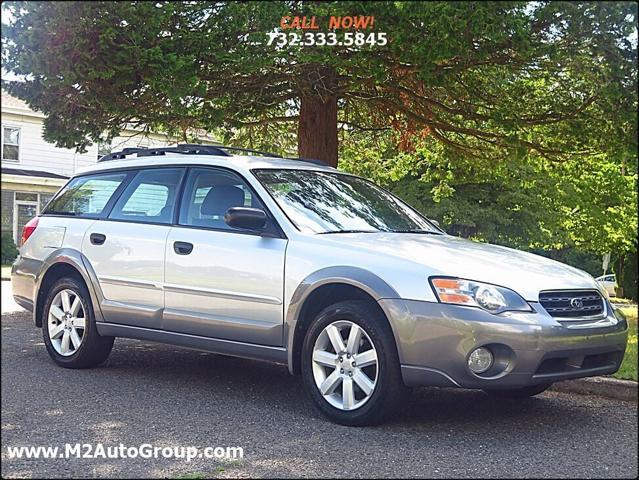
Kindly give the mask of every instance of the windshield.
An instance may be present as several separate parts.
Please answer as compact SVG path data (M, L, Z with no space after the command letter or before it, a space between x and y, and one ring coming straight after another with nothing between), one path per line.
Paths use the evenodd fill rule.
M314 233L376 232L383 231L390 232L441 233L414 210L389 193L370 182L361 178L333 172L283 169L282 170L262 169L253 172L269 192L287 216L299 230Z

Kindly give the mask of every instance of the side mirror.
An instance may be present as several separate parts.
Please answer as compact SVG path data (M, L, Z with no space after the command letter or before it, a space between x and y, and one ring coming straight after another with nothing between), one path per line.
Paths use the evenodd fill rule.
M224 220L226 224L232 227L246 230L259 231L264 230L266 226L267 217L264 211L260 209L244 207L233 207L228 209L224 216Z
M429 218L428 220L432 223L439 228L441 228L440 224L437 220L431 219Z

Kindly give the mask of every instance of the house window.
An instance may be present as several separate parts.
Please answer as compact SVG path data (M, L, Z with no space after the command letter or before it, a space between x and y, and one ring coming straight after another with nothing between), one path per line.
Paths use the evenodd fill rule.
M52 198L54 194L45 194L41 193L39 196L39 207L40 211L43 211L45 207Z
M3 232L7 231L12 233L13 237L13 221L14 199L14 192L7 190L3 188L1 192L1 231Z
M3 126L2 131L2 161L9 161L18 162L20 155L20 141L21 129L18 127Z
M16 192L15 197L16 201L38 202L38 193L37 193Z
M1 196L1 228L2 232L10 232L15 244L18 245L21 235L22 229L29 220L40 213L46 204L52 197L51 193L18 192L2 189Z

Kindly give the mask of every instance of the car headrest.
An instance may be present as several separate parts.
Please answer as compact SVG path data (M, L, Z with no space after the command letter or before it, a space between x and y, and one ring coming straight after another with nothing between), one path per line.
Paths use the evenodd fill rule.
M220 186L215 186L211 188L204 199L200 209L201 214L206 215L224 215L229 208L236 207L244 207L245 199L244 191L240 188L232 185L222 185Z

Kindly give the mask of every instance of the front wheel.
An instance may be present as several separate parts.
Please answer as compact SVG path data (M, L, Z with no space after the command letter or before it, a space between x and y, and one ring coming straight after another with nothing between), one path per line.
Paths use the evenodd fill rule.
M392 331L382 313L365 301L345 301L325 308L313 321L306 336L302 352L302 374L306 389L319 410L333 421L344 425L361 426L379 423L391 414L395 413L405 389L401 376L399 361Z
M518 399L531 397L539 394L543 392L548 389L552 385L549 383L547 384L543 384L511 389L490 389L483 390L488 394L497 397L513 399Z
M57 281L48 292L43 311L42 325L44 342L51 358L60 366L67 368L86 368L96 366L104 362L110 353L115 337L105 337L98 334L89 293L85 285L75 277L66 277Z

